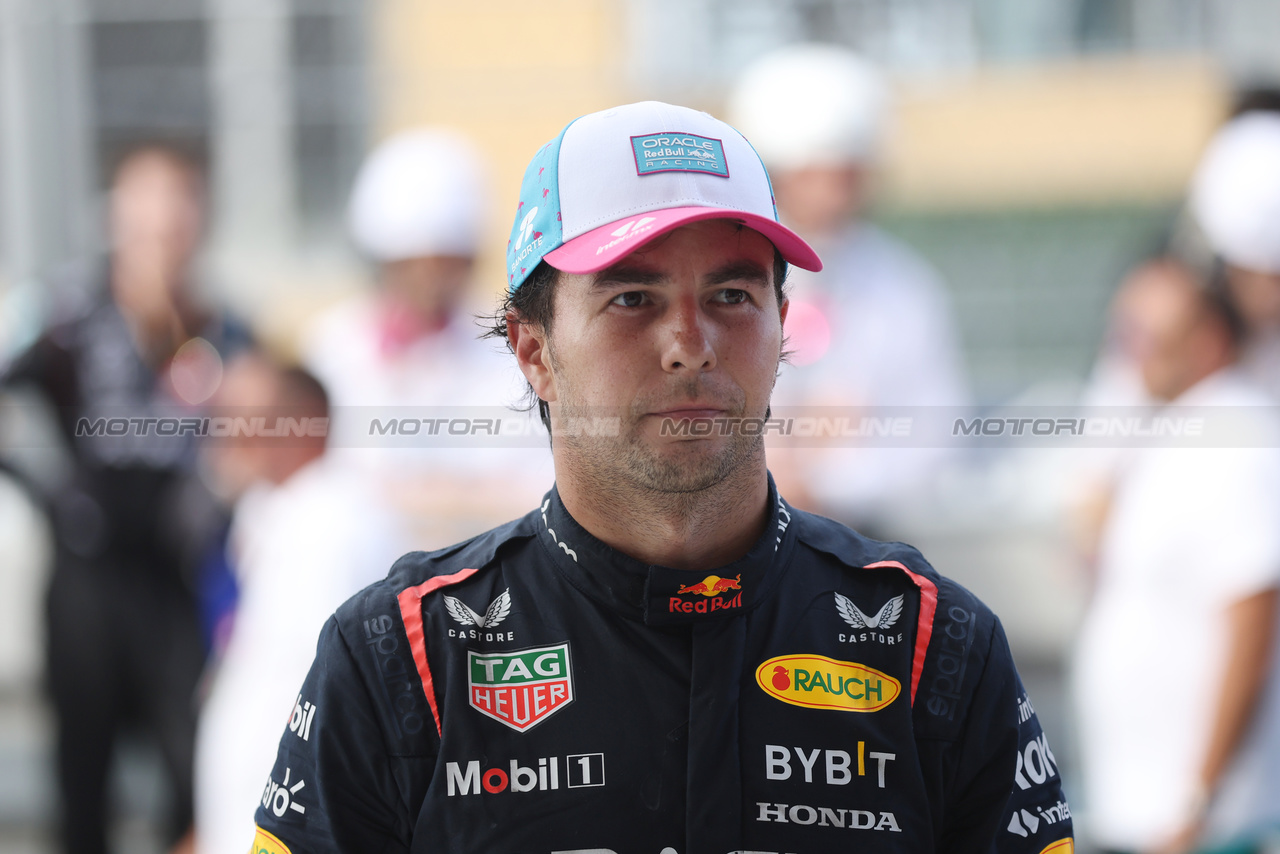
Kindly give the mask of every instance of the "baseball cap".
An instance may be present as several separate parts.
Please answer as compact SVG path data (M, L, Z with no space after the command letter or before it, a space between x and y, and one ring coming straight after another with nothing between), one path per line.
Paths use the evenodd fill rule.
M846 48L822 44L801 44L784 47L755 61L743 72L728 99L727 116L749 138L766 163L774 170L875 162L889 121L890 90L881 72L869 62Z
M1259 111L1244 114L1225 125L1212 140L1198 167L1192 185L1191 210L1214 250L1234 265L1267 273L1280 273L1280 115Z
M650 100L586 115L571 122L557 137L539 149L526 170L507 251L508 283L513 293L542 260L567 273L588 273L600 271L661 235L692 221L725 218L741 222L769 239L787 262L814 272L823 268L819 257L800 237L779 223L767 172L756 152L738 131L704 112Z
M358 249L374 260L382 263L436 255L475 256L479 247L485 218L488 189L484 166L474 146L463 135L441 128L421 128L396 134L377 147L362 164L353 189L348 211L348 226Z

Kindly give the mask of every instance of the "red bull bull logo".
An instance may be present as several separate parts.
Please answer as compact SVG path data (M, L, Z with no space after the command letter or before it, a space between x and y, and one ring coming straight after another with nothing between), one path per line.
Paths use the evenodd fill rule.
M756 672L757 685L769 695L786 703L804 707L856 712L874 712L889 706L901 692L901 681L878 670L857 663L835 660L822 655L796 654L772 658L759 665Z
M732 609L741 607L741 575L730 578L725 578L715 575L709 575L701 581L688 585L681 585L676 591L676 595L669 598L669 613L708 613L719 610ZM695 595L705 597L701 600L685 600L678 597L681 595ZM725 598L722 594L734 590L739 591L737 595Z

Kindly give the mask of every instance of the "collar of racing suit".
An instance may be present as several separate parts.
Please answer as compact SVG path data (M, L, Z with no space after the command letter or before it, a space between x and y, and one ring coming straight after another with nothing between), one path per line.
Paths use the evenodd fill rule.
M750 611L766 597L783 575L795 536L790 530L792 515L770 476L768 495L769 516L760 537L745 556L723 567L695 571L645 564L605 544L585 530L566 510L555 487L545 496L541 508L542 542L566 581L585 594L627 617L651 625L691 625L728 618Z

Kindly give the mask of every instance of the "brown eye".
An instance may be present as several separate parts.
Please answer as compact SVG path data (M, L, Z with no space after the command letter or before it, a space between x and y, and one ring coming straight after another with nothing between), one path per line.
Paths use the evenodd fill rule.
M638 307L644 304L646 300L646 296L643 292L635 291L621 293L611 301L613 304L629 308L634 307Z
M724 289L716 293L715 301L726 304L739 304L748 300L749 296L746 291L739 289Z

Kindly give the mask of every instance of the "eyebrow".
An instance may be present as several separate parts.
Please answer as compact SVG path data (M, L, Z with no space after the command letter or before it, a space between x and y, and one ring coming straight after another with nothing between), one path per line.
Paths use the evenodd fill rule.
M592 291L620 286L635 285L643 285L648 286L660 284L665 277L661 272L643 267L619 264L597 273L591 285ZM729 263L713 271L706 277L705 284L713 286L731 282L738 281L765 286L769 283L768 273L764 267L756 262L742 260Z
M741 260L728 263L709 274L706 280L706 284L713 285L723 284L727 282L740 281L765 286L769 285L769 274L763 266L753 261Z
M604 289L609 287L631 285L653 285L658 284L664 279L663 274L655 270L624 264L617 264L597 273L591 285L592 290Z

